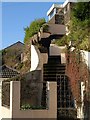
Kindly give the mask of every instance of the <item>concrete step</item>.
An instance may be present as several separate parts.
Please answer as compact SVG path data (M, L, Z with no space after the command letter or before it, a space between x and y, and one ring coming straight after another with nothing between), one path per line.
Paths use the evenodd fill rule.
M67 65L63 64L45 64L42 66L47 67L65 67Z
M65 72L60 72L56 74L55 73L51 74L53 73L46 73L45 75L45 72L43 76L46 77L52 76L53 78L55 75L55 78L57 74L65 74Z
M47 70L42 73L44 74L56 74L65 73L65 70L50 70L52 71Z

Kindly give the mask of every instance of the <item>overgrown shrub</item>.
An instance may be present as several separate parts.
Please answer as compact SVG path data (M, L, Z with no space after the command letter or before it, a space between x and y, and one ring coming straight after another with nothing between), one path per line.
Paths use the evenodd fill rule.
M42 19L37 19L32 22L31 22L30 26L24 29L25 31L24 43L30 39L30 37L34 36L33 35L38 33L43 24L47 23L46 22L44 18L40 18Z

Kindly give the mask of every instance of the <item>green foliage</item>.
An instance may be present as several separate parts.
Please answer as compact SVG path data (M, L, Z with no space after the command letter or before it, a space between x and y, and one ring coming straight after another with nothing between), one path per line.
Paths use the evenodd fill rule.
M69 30L70 32L68 36L65 36L60 39L55 41L55 44L62 46L60 45L66 45L68 46L70 41L72 41L72 45L78 49L82 49L90 51L90 46L89 39L90 31L89 33L90 29L90 23L89 12L90 4L87 2L83 3L85 2L80 2L76 3L73 7L73 8L71 12L71 18L69 26Z
M79 44L80 49L83 49L87 51L90 51L90 46L89 39L87 38L82 41L84 42L81 42L80 46Z
M4 55L5 55L7 51L4 49L2 51L1 49L1 54Z
M25 29L25 34L24 43L30 39L30 37L31 37L35 34L37 34L44 23L46 23L45 19L43 18L39 19L37 19L32 22L29 27L25 28L24 31Z
M20 63L17 68L20 69L23 67L23 63Z
M83 21L87 19L89 19L90 13L89 8L90 10L90 4L87 2L79 2L74 6L73 11L73 13L76 18L81 21Z
M21 106L22 111L23 110L32 109L45 109L45 107L41 106L33 106L29 104L25 104Z
M65 46L63 45L67 44L67 36L66 35L64 36L60 39L57 39L51 43L54 43L59 46Z
M70 29L70 33L67 37L67 42L72 41L72 45L78 49L82 49L85 50L90 51L89 34L90 36L89 30L90 32L90 27L89 29L90 25L89 11L88 7L89 7L88 3L77 3L73 8L71 14L70 27L69 31Z

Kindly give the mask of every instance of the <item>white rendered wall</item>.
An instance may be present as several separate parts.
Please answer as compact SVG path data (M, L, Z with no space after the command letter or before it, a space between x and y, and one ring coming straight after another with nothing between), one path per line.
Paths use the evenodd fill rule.
M6 107L0 106L0 120L3 120L2 118L12 118L10 117L10 109ZM5 120L5 119L4 119Z
M90 52L82 50L81 49L81 53L83 57L83 61L86 63L90 70Z
M90 70L90 52L83 50L79 50L81 51L82 59L86 64L89 68ZM72 51L76 48L72 47L71 50Z
M31 67L30 71L32 71L36 70L37 66L38 68L39 60L38 53L37 52L34 45L31 45Z
M48 59L48 54L46 53L40 53L39 48L38 50L37 46L31 45L31 67L30 71L38 70L42 70L43 66L43 64L47 63Z
M77 118L84 119L84 109L83 111L84 103L84 96L85 86L84 82L81 82L81 104L82 102L81 107L78 107L77 110Z
M84 96L85 86L84 82L81 82L81 103L82 101L81 110L81 118L84 118L84 109L83 111L84 103Z

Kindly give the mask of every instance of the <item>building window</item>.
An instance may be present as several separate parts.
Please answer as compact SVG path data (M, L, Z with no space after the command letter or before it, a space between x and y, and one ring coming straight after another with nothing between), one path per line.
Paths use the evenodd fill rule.
M50 20L55 14L55 9L53 9L50 14L49 17L50 15Z

